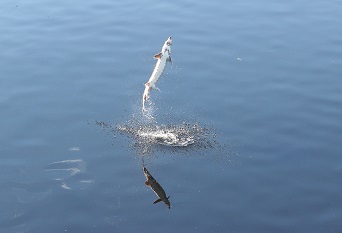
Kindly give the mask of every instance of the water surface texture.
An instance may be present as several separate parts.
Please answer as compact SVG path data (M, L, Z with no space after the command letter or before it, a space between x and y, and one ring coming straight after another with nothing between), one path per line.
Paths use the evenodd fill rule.
M72 0L1 0L0 6L0 231L4 233L71 232L232 232L237 233L342 232L342 39L342 4L340 0L238 1L202 1ZM161 91L152 91L149 116L142 116L141 105L144 84L149 78L156 62L153 58L170 35L173 39L172 54L173 65L168 64L157 85ZM153 204L157 196L145 183L144 165L170 198L171 208L162 203Z

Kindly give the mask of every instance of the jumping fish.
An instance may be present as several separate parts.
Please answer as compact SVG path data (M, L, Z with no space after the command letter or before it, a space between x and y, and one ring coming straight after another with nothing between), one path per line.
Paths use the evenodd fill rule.
M161 186L152 176L146 168L147 167L143 166L143 172L146 178L145 185L149 186L154 192L158 197L159 198L152 203L155 204L161 201L162 201L168 206L169 210L171 206L169 199L170 196L167 197L165 192L163 188Z
M171 35L165 42L160 53L154 55L154 58L158 60L153 71L147 83L145 83L145 89L143 95L143 105L142 110L145 111L145 103L149 97L149 92L153 89L159 90L155 85L162 74L166 66L167 61L171 62L172 64L171 56L171 52L172 40Z

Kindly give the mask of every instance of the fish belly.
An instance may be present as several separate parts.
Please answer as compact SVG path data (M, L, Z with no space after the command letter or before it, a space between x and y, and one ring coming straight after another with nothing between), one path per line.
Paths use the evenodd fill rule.
M153 87L154 87L157 82L162 74L166 66L166 62L167 57L163 56L160 60L159 58L158 61L152 74L149 80L150 86Z

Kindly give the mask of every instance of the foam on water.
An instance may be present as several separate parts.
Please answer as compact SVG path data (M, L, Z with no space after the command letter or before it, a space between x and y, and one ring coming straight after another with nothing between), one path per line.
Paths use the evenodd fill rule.
M154 152L155 150L170 149L175 152L180 149L183 153L185 149L212 148L215 143L215 133L208 128L200 126L200 123L190 123L184 122L177 124L161 124L153 120L136 117L135 117L124 123L113 126L109 123L103 122L96 122L96 124L102 126L106 130L122 133L133 139L133 146L142 154L148 154Z
M119 125L115 128L119 131L127 133L132 135L139 143L150 144L159 144L167 146L184 147L194 144L200 138L200 134L203 133L203 129L202 129L197 125L184 124L182 125L138 125L137 126L126 124L128 125Z

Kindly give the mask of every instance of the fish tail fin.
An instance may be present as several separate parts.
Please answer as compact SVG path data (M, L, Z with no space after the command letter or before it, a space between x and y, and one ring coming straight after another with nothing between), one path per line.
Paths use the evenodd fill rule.
M147 98L145 98L145 94L143 97L142 110L143 114L146 110L145 107L145 102Z
M155 90L159 91L160 93L160 89L154 85L151 87Z
M146 111L145 107L145 103L149 97L149 95L148 97L149 93L150 89L151 89L150 84L148 81L146 84L145 82L145 90L143 94L143 98L142 103L143 107L142 105L142 112L145 112Z

